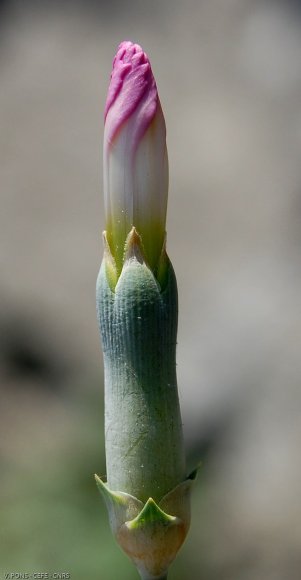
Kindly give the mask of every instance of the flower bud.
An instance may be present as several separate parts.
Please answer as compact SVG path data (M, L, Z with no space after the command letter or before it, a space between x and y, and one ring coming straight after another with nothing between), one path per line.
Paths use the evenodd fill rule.
M190 490L195 474L186 477L184 446L176 376L176 344L178 307L176 276L165 250L165 229L168 183L168 167L165 124L155 82L148 58L139 45L124 41L119 47L114 63L105 111L104 154L104 181L106 224L104 235L104 257L97 281L97 309L104 356L105 390L105 413L106 483L96 476L97 483L108 509L111 528L120 546L136 565L142 580L166 580L168 568L186 537L190 521Z
M140 236L146 261L155 274L164 243L168 187L168 164L165 123L155 81L148 58L139 45L127 41L121 43L113 62L113 67L105 109L105 122L103 155L104 165L104 190L107 240L119 275L123 266L125 242L133 226Z

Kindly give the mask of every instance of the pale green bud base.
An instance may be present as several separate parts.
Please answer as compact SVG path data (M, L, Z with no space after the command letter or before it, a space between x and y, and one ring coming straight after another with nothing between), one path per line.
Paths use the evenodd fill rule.
M186 480L177 486L167 494L157 503L150 497L145 504L135 497L127 493L111 491L106 484L96 474L95 477L98 488L107 506L111 529L119 545L135 564L140 574L142 580L164 580L167 576L167 572L170 565L184 541L190 525L190 491L192 483L196 476L195 470Z

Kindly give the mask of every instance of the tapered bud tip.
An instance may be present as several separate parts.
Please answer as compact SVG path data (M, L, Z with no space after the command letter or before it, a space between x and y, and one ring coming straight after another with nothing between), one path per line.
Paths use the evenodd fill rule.
M135 112L139 112L139 123L137 123L136 138L136 143L141 138L154 117L158 102L158 96L156 84L148 57L141 47L141 46L130 41L124 41L119 45L117 53L113 61L113 66L104 115L106 121L109 111L112 110L112 116L110 116L110 130L107 135L108 142L112 143L113 139L121 125Z
M148 57L139 45L128 41L120 44L114 60L105 111L104 146L103 151L105 215L107 238L117 269L117 276L121 274L127 237L134 226L140 236L146 260L152 270L156 271L164 242L168 189L168 164L165 121L159 99L156 85Z

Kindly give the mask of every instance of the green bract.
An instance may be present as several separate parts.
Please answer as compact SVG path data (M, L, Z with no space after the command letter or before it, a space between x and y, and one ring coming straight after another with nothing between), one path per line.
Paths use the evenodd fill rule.
M134 562L144 580L166 578L168 567L175 557L185 538L190 524L190 489L195 475L195 471L181 484L164 496L158 504L151 498L144 504L136 498L126 493L110 491L107 484L103 483L99 477L95 476L99 490L105 501L108 510L112 532L122 548ZM172 513L178 515L168 515Z

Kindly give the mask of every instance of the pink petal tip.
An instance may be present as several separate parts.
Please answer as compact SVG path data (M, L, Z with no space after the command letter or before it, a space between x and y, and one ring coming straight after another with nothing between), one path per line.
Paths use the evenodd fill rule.
M159 100L155 81L149 60L146 54L139 45L128 41L124 41L119 45L117 53L113 61L113 67L105 108L104 116L109 126L107 136L108 144L111 144L116 134L122 125L135 113L135 142L137 143L141 138L150 124L156 112ZM107 117L111 111L110 118Z

